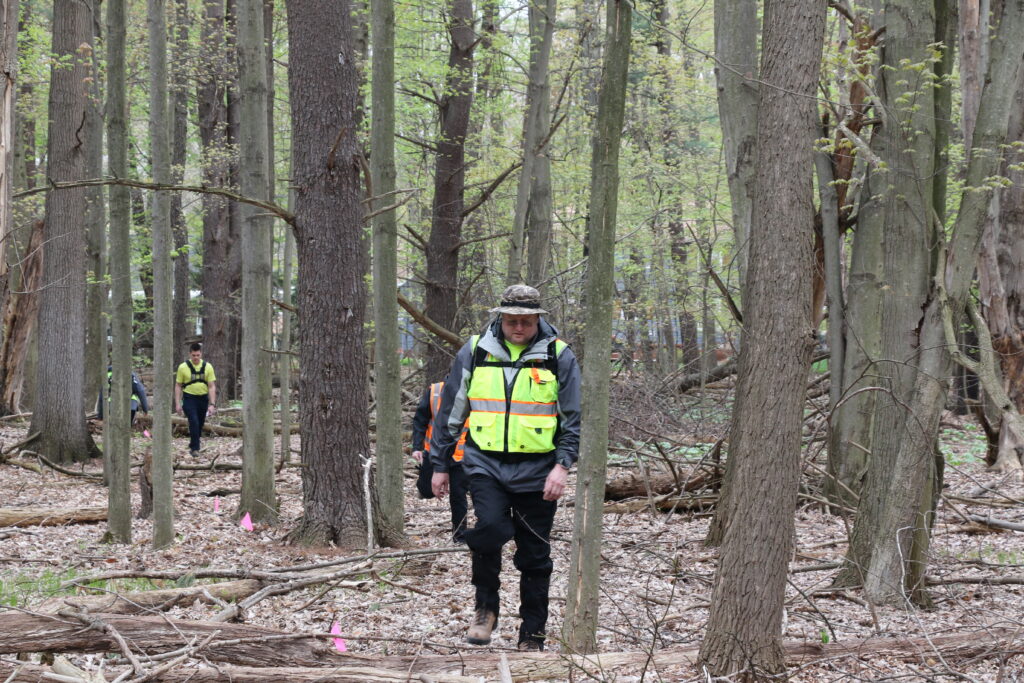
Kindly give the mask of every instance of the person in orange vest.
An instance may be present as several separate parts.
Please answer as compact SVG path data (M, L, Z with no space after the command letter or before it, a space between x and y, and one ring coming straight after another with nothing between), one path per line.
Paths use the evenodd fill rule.
M444 385L443 381L430 385L423 395L413 418L412 456L419 465L419 473L416 486L420 497L424 499L435 498L431 485L434 468L429 454L430 442L433 432L433 420L440 406L441 395ZM463 535L466 528L468 483L461 466L466 436L464 431L458 441L449 465L451 496L452 537L456 544L465 543Z

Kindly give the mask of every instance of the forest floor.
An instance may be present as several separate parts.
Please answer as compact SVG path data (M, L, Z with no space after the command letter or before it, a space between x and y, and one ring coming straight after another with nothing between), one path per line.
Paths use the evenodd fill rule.
M845 551L848 520L825 512L815 501L806 499L796 514L797 554L792 562L783 639L817 654L791 655L791 681L933 680L1024 681L1024 635L995 652L975 647L970 657L928 645L931 640L983 641L986 633L1007 628L1024 634L1024 545L1019 532L996 530L964 521L964 512L1024 523L1024 485L984 470L984 436L971 424L948 415L941 445L947 460L944 495L935 527L929 573L934 609L872 607L863 601L861 591L827 592ZM150 549L151 521L134 519L132 546L103 544L105 522L0 529L0 604L31 611L49 597L85 593L85 588L61 588L61 583L113 571L171 570L187 577L203 569L263 570L337 560L345 554L335 549L288 546L283 539L302 514L299 470L286 467L276 480L281 502L281 524L244 531L235 519L240 471L175 471L175 544L161 551ZM605 515L598 650L602 653L633 653L607 659L588 673L576 667L552 680L653 681L710 680L691 663L706 626L717 551L702 545L711 515L706 512L669 513L644 511ZM506 553L501 623L490 647L465 645L464 633L473 609L469 556L463 549L375 561L349 580L311 587L263 600L245 611L244 622L294 633L326 634L337 621L350 654L366 655L369 662L399 655L457 655L469 662L482 653L506 653L510 663L525 656L516 653L518 575ZM106 490L96 482L44 468L41 474L7 464L0 466L3 506L89 507L106 505ZM451 549L447 502L417 500L410 465L405 504L409 551ZM556 518L550 628L557 635L562 623L573 521L571 486ZM187 440L176 438L173 445L178 463L239 462L240 438L206 438L200 459L187 458ZM166 580L135 578L92 583L115 593L188 584L190 579ZM222 607L195 602L166 611L172 619L208 620ZM679 433L663 437L668 445L688 443L707 452L715 428L701 435ZM24 437L26 424L0 424L0 440L6 447ZM102 654L72 654L70 659L86 671L97 671ZM903 654L875 638L923 639ZM614 477L635 458L619 450L609 474ZM140 456L149 440L136 433L132 446ZM552 657L567 658L558 642L548 646ZM517 680L540 680L512 666ZM500 680L498 668L476 679ZM108 656L107 676L121 670ZM220 490L220 512L214 512L214 490ZM98 473L99 462L92 462L83 471ZM619 421L643 431L629 416ZM202 664L198 658L180 664L185 668ZM138 510L138 491L133 482L133 506ZM0 620L14 612L0 608Z

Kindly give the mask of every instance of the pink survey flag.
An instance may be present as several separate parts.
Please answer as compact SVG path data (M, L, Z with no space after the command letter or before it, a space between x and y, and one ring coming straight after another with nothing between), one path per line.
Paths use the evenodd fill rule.
M253 526L250 515L247 511L243 517L240 522L241 527L248 531L253 531Z
M219 496L215 496L214 504L213 509L214 513L218 513L219 515L220 509L220 505Z
M333 638L333 643L337 651L342 653L347 651L347 646L345 640L339 637L337 638ZM341 635L340 622L334 621L330 631L331 634L336 635Z
M144 437L149 438L151 438L151 435L149 431L148 430L144 430L143 433Z

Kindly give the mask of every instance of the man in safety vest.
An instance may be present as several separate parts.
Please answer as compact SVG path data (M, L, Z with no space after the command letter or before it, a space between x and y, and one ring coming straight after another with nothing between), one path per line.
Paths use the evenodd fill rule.
M419 474L416 486L421 498L427 499L434 498L431 483L434 470L429 454L431 437L433 432L433 419L439 409L444 382L439 382L430 385L423 395L413 418L412 439L413 448L412 456L419 465ZM457 443L448 469L450 478L451 500L452 537L455 543L460 544L464 543L464 532L466 527L468 484L461 465L466 437L464 429Z
M539 291L522 283L505 289L500 305L490 311L498 315L481 336L475 336L457 353L442 394L440 408L435 417L430 453L435 471L431 482L434 495L444 496L449 490L448 459L468 417L468 433L463 461L475 510L476 526L464 533L472 555L472 582L475 588L475 615L466 636L470 644L488 644L498 619L501 558L503 544L514 538L516 545L514 564L520 572L520 613L522 620L517 640L519 650L542 651L546 631L549 586L552 564L549 539L558 499L563 495L569 470L578 458L580 418L580 370L574 354L556 335L556 330L543 318Z
M191 457L199 457L200 439L206 417L216 411L216 377L212 365L202 359L202 344L193 342L190 347L190 358L179 365L176 372L174 406L175 412L183 412L188 420L190 439L189 448Z

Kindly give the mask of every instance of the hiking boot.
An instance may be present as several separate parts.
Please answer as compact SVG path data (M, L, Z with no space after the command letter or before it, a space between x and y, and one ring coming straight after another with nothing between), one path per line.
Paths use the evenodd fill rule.
M472 623L468 630L466 639L468 643L476 645L488 645L491 641L491 634L497 623L497 614L485 608L476 609Z
M191 457L196 458L200 457L200 451L198 450L190 450L190 453Z
M527 652L543 652L543 643L544 642L532 639L526 639L519 641L517 646L517 650Z

